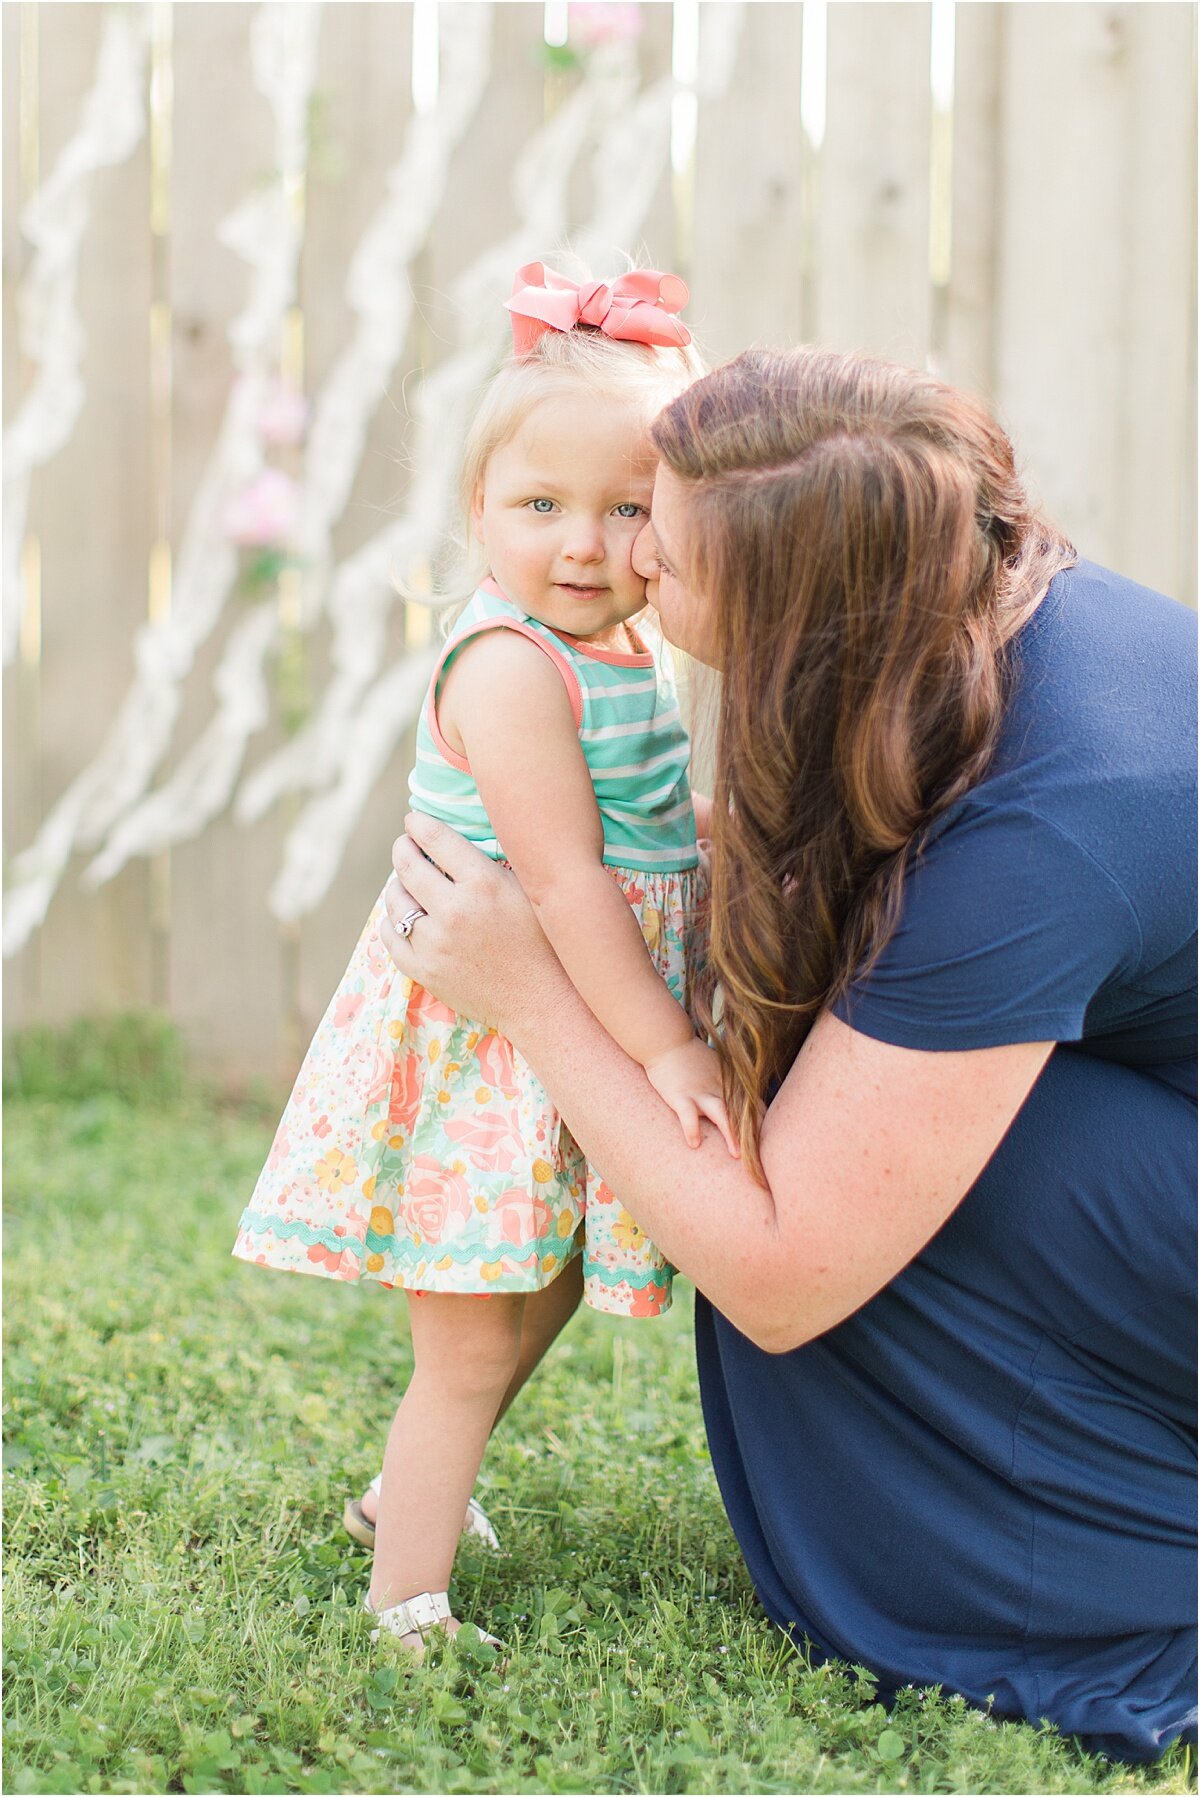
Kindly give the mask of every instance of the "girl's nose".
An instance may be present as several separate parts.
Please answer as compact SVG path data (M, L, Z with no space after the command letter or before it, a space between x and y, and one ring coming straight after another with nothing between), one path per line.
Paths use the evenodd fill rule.
M565 559L581 563L592 563L604 560L605 548L603 532L593 521L577 520L570 525L563 542L563 554Z

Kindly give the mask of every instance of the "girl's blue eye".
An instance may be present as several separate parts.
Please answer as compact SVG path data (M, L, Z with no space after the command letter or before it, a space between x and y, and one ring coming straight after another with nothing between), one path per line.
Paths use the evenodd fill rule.
M553 510L553 502L547 499L541 498L532 500L531 505L532 509L540 515L544 515Z
M624 502L615 509L618 515L628 518L636 516L642 512L644 508L633 502Z

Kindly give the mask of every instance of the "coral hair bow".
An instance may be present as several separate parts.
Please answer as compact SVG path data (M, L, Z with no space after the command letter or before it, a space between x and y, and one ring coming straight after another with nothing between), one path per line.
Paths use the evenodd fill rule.
M614 339L667 347L683 347L691 342L691 334L676 316L690 296L682 278L653 270L638 270L608 283L594 281L579 285L535 262L522 266L516 273L512 295L505 305L512 316L513 346L518 357L527 354L546 330L568 332L580 324L595 326Z

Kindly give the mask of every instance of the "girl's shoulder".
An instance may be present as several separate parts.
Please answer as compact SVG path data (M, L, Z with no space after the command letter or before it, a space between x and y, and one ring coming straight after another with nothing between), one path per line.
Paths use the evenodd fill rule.
M445 647L450 648L463 637L477 631L481 625L497 621L511 621L518 624L533 623L522 610L511 602L494 583L489 580L480 584L468 600L454 614L445 633Z
M455 621L440 654L430 682L432 710L445 698L451 675L455 674L454 704L478 704L490 711L500 700L524 705L531 687L537 692L544 677L565 687L576 730L583 721L584 695L579 677L564 643L551 629L516 606L491 581L480 586ZM462 652L470 644L472 652L464 657Z
M661 633L656 615L648 608L631 622L628 642L620 649L566 636L514 604L490 578L481 584L455 620L447 636L432 683L439 690L466 644L489 636L492 640L483 659L497 680L521 682L521 667L531 668L529 644L536 647L545 662L553 665L568 691L577 726L587 721L603 722L616 705L625 724L641 709L650 717L667 710L677 696L670 647ZM516 639L524 638L527 645L518 651Z

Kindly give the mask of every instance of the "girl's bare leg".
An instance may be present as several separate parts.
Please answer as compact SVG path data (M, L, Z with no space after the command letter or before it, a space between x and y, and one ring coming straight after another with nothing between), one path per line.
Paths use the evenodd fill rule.
M390 1429L384 1460L370 1596L376 1611L423 1592L447 1590L465 1511L491 1429L514 1375L521 1349L524 1295L496 1294L484 1303L472 1296L428 1294L410 1304L415 1369Z
M578 1255L549 1286L525 1297L517 1364L492 1423L503 1415L579 1305L582 1294L582 1256ZM367 1490L361 1498L362 1513L370 1521L376 1521L380 1500L374 1491ZM431 1296L414 1301L409 1307L414 1320L421 1307L431 1301ZM476 1299L465 1300L482 1309L496 1301L490 1297L486 1306Z
M567 1265L550 1286L528 1296L523 1321L520 1353L516 1370L502 1401L496 1420L503 1416L521 1389L579 1305L583 1291L583 1259L580 1253Z

